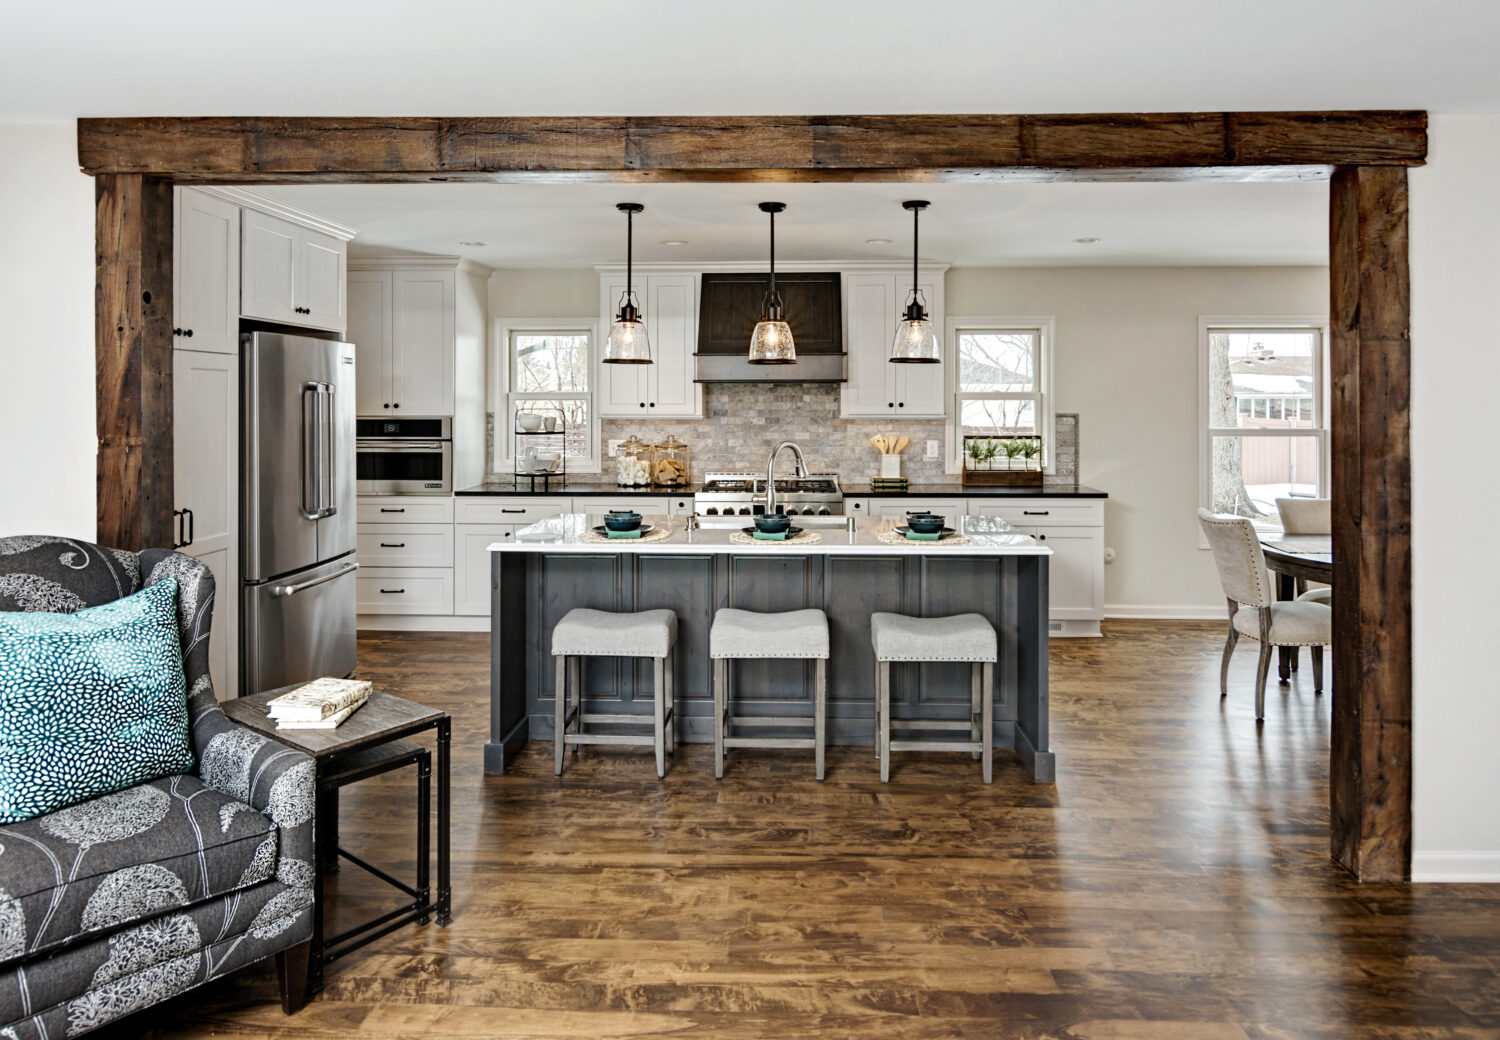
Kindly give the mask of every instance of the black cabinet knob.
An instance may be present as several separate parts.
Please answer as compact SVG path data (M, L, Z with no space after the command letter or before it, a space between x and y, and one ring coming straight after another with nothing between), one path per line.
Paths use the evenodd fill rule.
M904 402L899 402L897 406L897 407L902 408L904 408Z
M399 403L395 403L392 407L396 409L399 409L400 405Z
M646 407L646 403L641 401L640 406L640 407L644 408Z
M383 408L389 409L391 407L389 403L385 403L384 405L383 403Z
M892 408L896 406L894 402L888 402L888 408Z
M191 338L194 334L192 329L187 329L182 333L186 337Z
M657 406L655 402L651 402L649 406L653 408Z
M171 331L173 336L181 336L183 331L179 328L175 328Z

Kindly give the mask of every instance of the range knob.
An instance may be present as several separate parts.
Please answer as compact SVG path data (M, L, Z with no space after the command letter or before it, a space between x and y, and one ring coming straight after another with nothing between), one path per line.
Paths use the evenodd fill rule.
M795 516L799 514L799 510L795 508L787 508L783 511L786 516Z
M818 508L817 515L824 516L831 515L831 509L826 506Z
M740 507L738 510L738 515L751 515L751 509L748 507Z
M718 515L718 511L717 507L711 507L706 507L705 515L710 516L714 516Z

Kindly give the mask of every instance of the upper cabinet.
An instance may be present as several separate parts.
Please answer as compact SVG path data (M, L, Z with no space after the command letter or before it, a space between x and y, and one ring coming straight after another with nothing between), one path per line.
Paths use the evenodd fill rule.
M173 328L174 348L238 355L240 259L240 209L236 204L189 188L178 188L175 195Z
M845 327L847 331L848 377L841 394L841 416L847 418L882 418L886 417L943 418L946 411L944 364L891 364L889 356L899 316L904 310L911 279L909 273L849 271L844 276ZM944 329L943 279L941 271L922 270L919 282L930 316L941 337Z
M245 316L290 325L339 331L345 330L346 239L275 216L247 208L243 210L240 313Z
M694 381L694 353L697 336L698 275L681 272L654 273L636 268L633 284L643 309L651 345L653 365L621 365L597 363L597 411L601 418L638 418L643 416L702 417L702 390ZM598 351L601 355L610 324L626 285L622 272L601 274L601 311L603 318Z

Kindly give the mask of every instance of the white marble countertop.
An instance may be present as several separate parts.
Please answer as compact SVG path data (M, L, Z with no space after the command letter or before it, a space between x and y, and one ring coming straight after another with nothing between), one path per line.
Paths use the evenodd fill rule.
M691 553L768 553L881 555L890 554L1023 555L1050 555L1053 551L1030 536L1014 531L1006 521L996 517L960 516L959 531L970 539L965 543L907 542L891 545L879 540L879 533L892 531L900 522L893 518L853 517L853 532L838 518L815 518L804 527L821 535L821 541L814 544L789 544L769 541L749 545L732 543L730 535L750 523L748 519L719 520L718 525L688 531L688 517L652 515L644 517L644 522L667 527L671 536L663 540L644 542L622 539L604 543L583 541L580 535L602 521L602 514L573 513L548 518L518 530L513 541L488 545L488 551L561 553L566 552L598 553L602 551L672 554ZM802 518L793 518L793 526L803 526Z

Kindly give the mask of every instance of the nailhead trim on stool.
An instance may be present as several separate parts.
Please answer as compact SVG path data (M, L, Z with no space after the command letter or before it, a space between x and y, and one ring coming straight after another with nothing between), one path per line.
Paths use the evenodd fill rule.
M725 607L716 612L710 634L710 651L714 672L715 777L722 780L726 747L777 748L812 748L815 752L815 777L824 780L826 733L826 668L830 643L827 616L818 608L768 614ZM809 659L815 662L814 691L814 718L731 716L728 693L730 661L737 659L771 659L776 658ZM731 726L782 727L805 726L812 725L813 737L738 737L728 735Z
M555 776L562 777L567 745L598 744L654 747L659 780L665 776L667 756L675 751L675 676L674 651L677 621L674 611L662 609L622 614L576 607L554 626L552 652L556 660L554 732ZM584 724L644 725L628 716L584 713L580 658L587 656L653 658L654 662L652 734L585 733Z
M872 642L876 658L876 753L879 759L882 784L889 781L891 750L968 751L981 761L983 782L992 784L994 671L998 656L998 642L994 628L982 615L973 613L939 618L921 618L879 611L871 616ZM891 741L890 678L891 662L933 662L937 661L971 662L970 716L968 720L894 720L898 727L913 729L969 729L969 741Z

